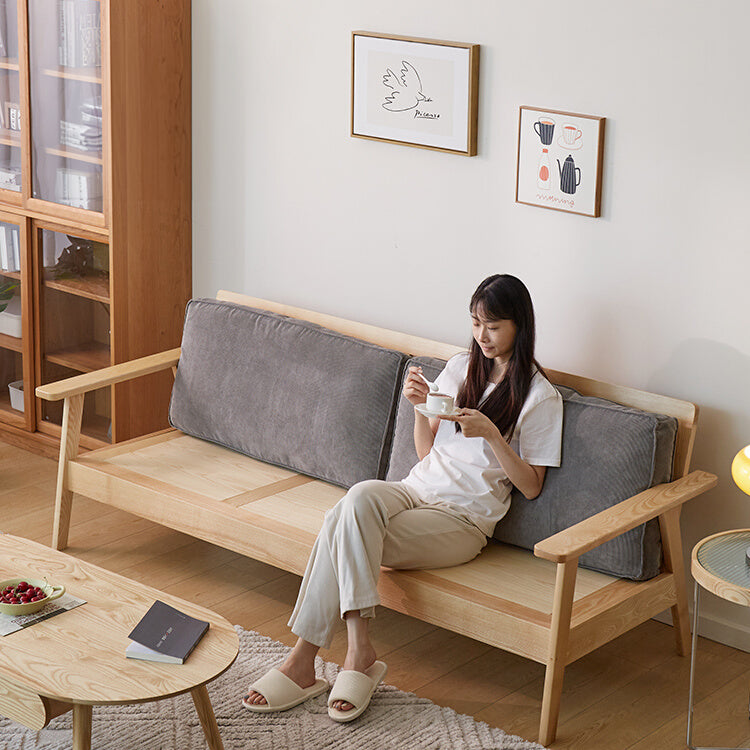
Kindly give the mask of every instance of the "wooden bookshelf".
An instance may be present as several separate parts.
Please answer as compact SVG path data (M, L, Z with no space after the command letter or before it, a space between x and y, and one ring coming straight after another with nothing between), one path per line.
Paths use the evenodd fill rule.
M60 49L76 62L89 39L62 48L58 0L26 0L10 4L17 12L18 56L0 58L0 76L9 88L2 100L19 103L21 131L0 128L0 169L21 168L21 190L0 189L0 221L19 226L21 272L0 272L0 278L20 281L22 304L22 338L0 336L0 439L6 426L16 441L20 428L48 452L50 438L59 436L62 407L48 408L32 395L38 385L179 346L185 306L191 295L191 5L189 0L127 0L99 0L100 58L95 67L60 66ZM172 381L160 375L106 389L84 404L82 446L125 440L163 427ZM23 371L25 412L10 410L6 385ZM61 142L61 122L70 123L71 139L98 146L98 132L101 128L101 149L89 152ZM94 129L78 132L76 124Z

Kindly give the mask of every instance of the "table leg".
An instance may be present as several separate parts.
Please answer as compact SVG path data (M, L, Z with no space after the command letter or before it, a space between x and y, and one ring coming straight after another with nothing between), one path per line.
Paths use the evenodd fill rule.
M210 750L224 750L215 716L206 687L203 685L192 690L191 694Z
M690 671L689 702L687 724L687 747L691 750L733 750L732 748L696 746L692 744L692 730L693 716L694 694L695 668L697 641L699 602L699 586L697 582L694 585L694 603L693 626ZM750 750L750 748L735 748L734 750Z
M73 704L73 723L72 727L73 739L73 745L72 750L91 750L92 705Z
M699 587L697 581L694 584L694 605L691 654L689 696L689 701L687 723L687 747L693 750L692 739L692 727L693 713L694 691L695 663L696 658L698 623L699 599Z

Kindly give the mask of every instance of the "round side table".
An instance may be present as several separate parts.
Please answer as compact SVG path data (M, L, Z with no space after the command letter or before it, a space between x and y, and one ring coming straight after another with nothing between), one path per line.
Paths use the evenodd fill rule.
M692 744L693 694L697 640L697 628L699 612L699 599L701 587L724 599L750 608L750 565L746 561L746 550L750 545L750 528L722 532L705 538L696 544L692 552L691 570L694 581L694 605L687 732L687 745L692 750L737 750L712 747L697 747Z

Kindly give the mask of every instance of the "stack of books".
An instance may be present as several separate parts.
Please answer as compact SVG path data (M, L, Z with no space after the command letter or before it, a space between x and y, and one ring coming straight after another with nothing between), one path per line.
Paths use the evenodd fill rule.
M57 202L66 205L91 210L101 210L102 202L102 178L100 170L90 171L64 167L58 167L56 174L56 180L55 193Z
M151 607L129 635L132 642L126 648L126 658L181 664L185 661L209 628L209 623L192 617L158 600Z
M0 167L0 189L4 189L16 191L21 191L21 168L7 165Z
M20 262L20 256L19 227L11 224L0 224L0 270L11 272L20 272L21 267Z
M58 64L63 67L99 67L101 63L100 4L97 0L59 0L58 9Z
M60 144L67 147L71 147L82 151L93 152L101 152L102 146L102 132L101 125L98 127L81 123L77 123L60 120Z

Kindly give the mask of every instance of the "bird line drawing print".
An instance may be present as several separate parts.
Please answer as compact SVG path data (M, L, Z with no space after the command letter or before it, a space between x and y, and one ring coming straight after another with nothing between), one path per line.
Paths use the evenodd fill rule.
M385 87L391 90L385 97L381 107L391 112L405 112L411 110L415 110L414 118L435 119L440 117L439 113L431 113L418 109L420 104L434 101L423 92L421 78L416 68L408 61L402 60L401 64L400 75L396 75L391 68L387 68L382 80Z

